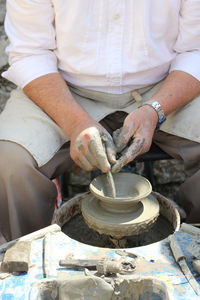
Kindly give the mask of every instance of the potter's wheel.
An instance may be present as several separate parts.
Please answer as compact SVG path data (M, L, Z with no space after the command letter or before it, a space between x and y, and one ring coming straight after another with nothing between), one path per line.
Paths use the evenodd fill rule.
M116 239L120 239L133 234L138 235L149 229L155 222L159 214L159 204L156 198L151 193L152 190L151 185L147 179L136 174L124 173L118 173L113 176L116 188L116 198L112 198L106 178L106 175L102 175L94 179L90 185L91 194L88 194L82 201L81 210L84 218L89 227L95 230L101 234L106 234L111 236Z

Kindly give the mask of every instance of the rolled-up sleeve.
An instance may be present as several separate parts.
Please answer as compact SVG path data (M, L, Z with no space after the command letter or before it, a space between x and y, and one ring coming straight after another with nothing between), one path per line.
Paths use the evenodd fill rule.
M10 42L6 50L9 58L9 64L10 66L7 71L2 74L2 76L16 84L18 86L22 88L34 79L47 74L57 72L57 59L54 51L56 48L56 43L54 23L54 10L50 0L7 0L7 12L5 20L5 29Z
M180 17L179 26L179 34L176 42L174 48L174 50L177 54L171 65L170 71L176 70L180 70L186 72L190 74L199 80L200 80L200 0L182 0L181 5Z

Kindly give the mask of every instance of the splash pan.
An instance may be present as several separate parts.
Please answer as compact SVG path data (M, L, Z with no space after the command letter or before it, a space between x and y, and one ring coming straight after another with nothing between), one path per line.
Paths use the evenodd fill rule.
M159 217L150 229L142 234L137 236L131 236L127 238L127 243L123 246L119 245L117 246L112 243L108 235L100 234L96 231L89 228L85 222L81 213L81 204L84 199L88 199L89 193L85 193L78 195L64 203L59 209L55 215L53 222L57 224L62 227L62 231L71 238L78 241L88 245L99 247L108 248L130 248L149 245L153 243L158 242L166 238L171 234L179 230L180 226L180 216L177 209L174 205L174 202L160 194L152 191L152 194L156 199L159 203L160 213Z

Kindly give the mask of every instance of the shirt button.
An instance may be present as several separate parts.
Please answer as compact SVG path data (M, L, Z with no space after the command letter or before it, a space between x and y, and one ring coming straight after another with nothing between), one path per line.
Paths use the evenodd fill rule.
M114 20L118 20L120 18L120 14L115 14L114 16Z

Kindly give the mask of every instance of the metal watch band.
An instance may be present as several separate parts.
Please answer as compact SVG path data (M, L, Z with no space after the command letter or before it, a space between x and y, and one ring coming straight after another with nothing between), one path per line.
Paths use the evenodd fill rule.
M162 107L158 101L152 100L147 102L146 102L142 105L140 106L148 105L154 108L154 110L157 112L158 116L158 120L159 118L156 128L157 131L161 125L166 119L166 117L162 108Z

